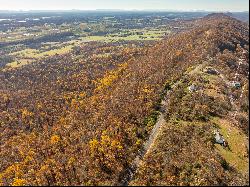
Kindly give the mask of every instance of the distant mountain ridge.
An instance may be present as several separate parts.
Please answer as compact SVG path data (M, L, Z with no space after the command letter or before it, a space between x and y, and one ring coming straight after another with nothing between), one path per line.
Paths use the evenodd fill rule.
M226 15L228 15L237 19L241 20L241 21L249 23L249 11L244 11L246 12L238 12L230 13L226 13Z

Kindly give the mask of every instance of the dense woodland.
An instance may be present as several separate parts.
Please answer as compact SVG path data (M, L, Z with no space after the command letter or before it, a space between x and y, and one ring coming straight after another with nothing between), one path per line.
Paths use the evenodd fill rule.
M233 168L228 168L226 162L214 151L214 144L211 136L213 124L209 118L228 116L232 108L228 99L227 86L218 82L216 84L219 91L223 92L223 99L198 93L191 95L184 91L193 81L205 89L210 86L203 77L187 75L190 68L195 67L206 61L211 61L229 80L233 80L237 59L244 58L245 62L240 69L240 78L242 83L246 88L242 98L238 90L233 91L235 98L241 99L236 105L240 107L243 113L247 113L249 109L248 100L248 74L249 30L248 25L237 20L221 14L215 14L194 21L194 29L176 34L159 42L151 47L113 46L109 44L101 44L94 43L77 47L71 54L57 55L14 69L10 68L0 72L0 185L119 185L150 133L156 120L160 107L160 102L175 83L181 81L180 85L173 89L174 93L170 98L170 103L164 114L168 123L159 139L155 153L147 156L143 165L130 184L135 185L215 185L219 184L228 185L245 185L250 183L244 175ZM236 126L244 131L248 136L248 117L238 115ZM79 58L73 58L75 53Z

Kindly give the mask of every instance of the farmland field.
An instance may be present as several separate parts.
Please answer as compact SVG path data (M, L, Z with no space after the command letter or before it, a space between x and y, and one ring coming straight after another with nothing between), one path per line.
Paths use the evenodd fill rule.
M43 58L69 53L71 51L76 47L82 45L87 45L94 42L100 43L110 43L115 44L120 43L124 46L130 43L137 45L152 45L157 41L167 37L172 34L186 29L191 26L188 22L180 21L178 19L187 20L205 15L202 13L188 13L180 15L177 13L140 13L126 12L119 15L116 13L94 13L86 14L85 12L76 14L71 13L43 14L34 13L27 16L24 14L20 14L18 18L14 17L10 14L0 14L0 45L1 51L0 68L14 68L34 62Z

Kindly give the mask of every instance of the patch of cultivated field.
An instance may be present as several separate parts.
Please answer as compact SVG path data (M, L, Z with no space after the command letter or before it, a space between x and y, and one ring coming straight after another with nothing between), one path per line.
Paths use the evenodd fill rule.
M20 59L18 60L8 64L5 65L8 66L12 68L15 68L20 67L27 64L31 63L33 60L27 59Z
M35 59L44 57L48 56L52 56L58 54L63 54L69 52L73 47L73 45L69 45L58 49L49 50L49 51L42 52L36 49L27 49L17 52L11 54L13 55L20 58L35 58Z

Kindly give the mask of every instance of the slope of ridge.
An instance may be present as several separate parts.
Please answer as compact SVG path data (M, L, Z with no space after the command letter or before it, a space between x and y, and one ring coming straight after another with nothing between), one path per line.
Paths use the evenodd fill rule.
M107 146L106 155L98 159L98 155L101 155L103 151L96 148L89 151L95 153L92 173L101 172L96 175L104 177L92 182L95 184L101 184L105 181L105 172L99 170L100 167L107 167L111 170L106 175L109 179L106 179L108 184L117 184L116 180L122 181L127 168L133 161L137 154L136 147L140 148L149 135L159 108L161 98L160 95L164 95L165 89L168 85L180 80L187 70L191 67L201 63L211 58L217 58L221 51L231 53L237 49L231 46L239 43L238 49L243 48L247 49L248 42L247 31L248 28L240 22L234 19L219 16L219 18L212 17L207 21L201 20L199 27L187 33L177 35L157 45L148 51L146 56L130 61L127 66L117 79L113 80L113 83L103 90L99 91L99 95L97 94L93 104L87 106L87 111L93 110L95 114L100 114L92 118L93 113L89 112L90 116L85 124L95 124L95 128L100 132L95 134L95 139L101 147L103 143L103 137L107 136L112 140L119 141L123 148L122 152L126 156L112 160L109 155L112 148ZM222 175L222 177L208 179L218 184L222 181L225 183L229 182L230 175ZM214 113L209 111L207 115L222 115L219 113ZM219 63L223 70L229 65ZM216 105L219 111L224 103ZM85 120L86 114L83 119L80 119L81 122ZM222 165L218 169L224 170ZM248 71L244 70L243 76ZM103 134L102 129L107 129ZM223 113L230 108L224 109ZM224 63L228 63L225 59Z
M133 57L95 82L96 87L93 94L74 101L74 105L69 110L68 114L52 124L45 130L36 129L36 123L32 127L32 131L17 135L1 146L1 150L9 150L0 153L2 158L8 158L8 152L15 152L19 145L24 150L21 154L17 153L15 159L5 161L2 165L0 178L3 185L8 185L17 179L23 180L28 185L113 185L122 184L139 151L150 136L152 130L162 109L161 103L168 92L172 89L169 101L164 112L166 123L149 152L143 159L143 165L139 167L133 181L128 181L131 185L136 184L142 185L165 184L169 185L186 184L246 184L247 182L243 175L245 171L245 163L239 168L231 167L229 158L223 158L229 155L215 145L211 134L214 126L222 124L221 120L225 122L223 128L227 132L227 125L235 129L235 136L242 132L244 136L248 136L248 130L245 126L249 118L244 115L248 112L248 86L247 81L248 59L244 59L238 71L240 81L244 87L244 91L228 88L226 84L216 81L222 81L217 77L208 77L199 74L202 68L207 64L217 69L230 82L234 77L238 59L248 55L249 48L248 27L239 21L223 15L214 15L195 21L196 26L193 30L173 36L144 51L146 55ZM231 124L230 115L232 103L228 99L231 94L236 100L233 105L240 111L234 119L235 123ZM204 88L205 93L187 94L191 81ZM179 81L178 87L172 88ZM222 96L215 93L222 92ZM196 165L188 165L192 162Z
M165 110L165 122L159 132L157 139L142 160L130 185L245 185L249 184L249 161L248 152L249 136L248 115L249 111L248 88L248 73L249 67L247 29L238 27L241 23L223 14L215 14L205 17L201 21L211 26L207 34L212 35L212 32L216 33L214 37L218 50L222 52L203 60L200 64L196 64L188 69L180 80L178 86L169 87L170 96L168 96L168 104L164 106ZM228 148L215 144L213 131L219 130L228 142ZM246 34L243 38L239 38L237 33L228 31L228 29L234 27ZM232 86L230 81L239 81L241 85L241 89L236 89ZM213 73L208 73L208 69L213 70ZM239 40L236 40L236 35Z
M183 82L179 83L177 87L171 89L172 94L168 98L169 102L166 106L165 121L158 133L157 139L142 160L130 185L245 185L249 183L248 178L249 169L248 146L248 108L247 110L248 100L246 88L249 82L246 78L242 80L243 88L239 91L238 95L231 100L231 96L236 93L229 88L229 82L222 73L220 75L210 75L206 73L206 67L219 68L215 61L208 61L198 68L193 67L194 69L183 76ZM228 147L224 148L223 146L215 144L214 135L214 130L219 130L228 142ZM190 85L195 85L197 90L189 92ZM234 102L238 103L236 106Z

